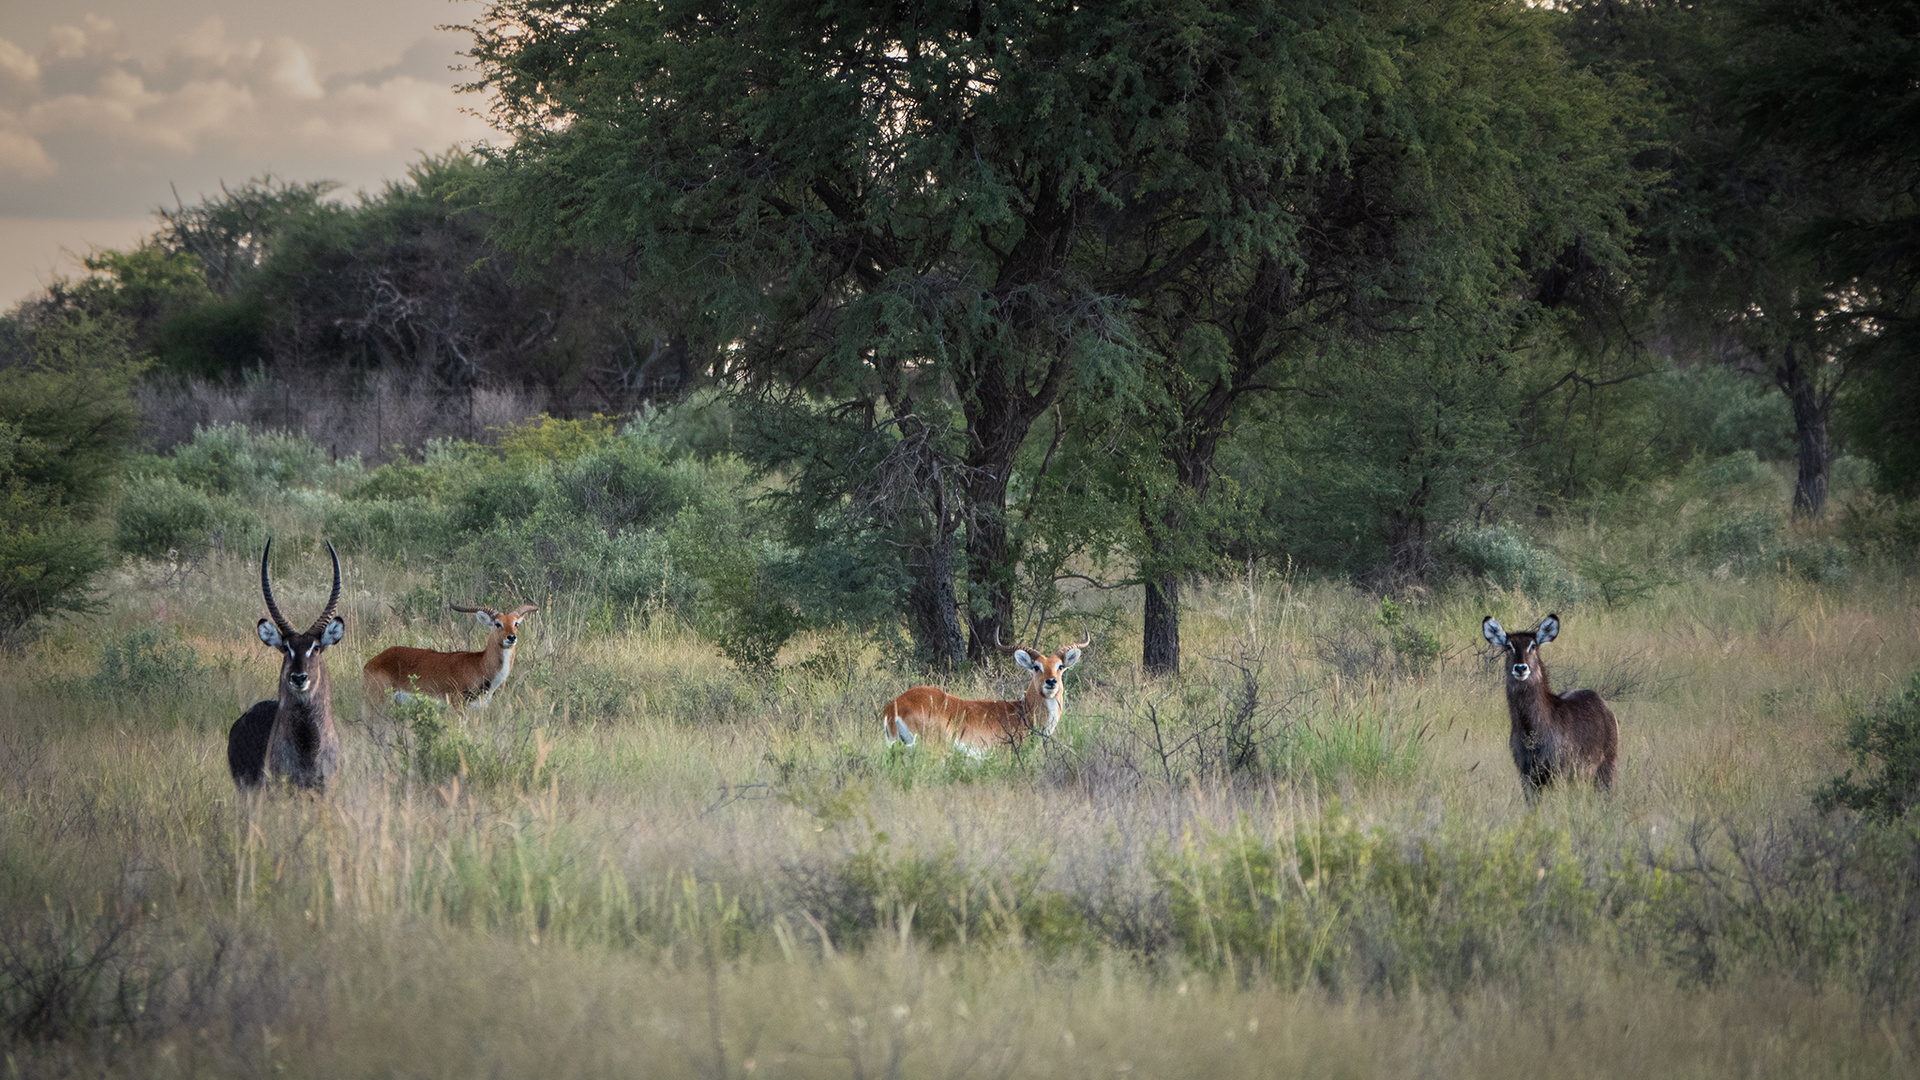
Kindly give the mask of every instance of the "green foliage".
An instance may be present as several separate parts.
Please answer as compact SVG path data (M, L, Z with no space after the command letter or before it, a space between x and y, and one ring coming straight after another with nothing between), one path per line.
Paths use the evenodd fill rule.
M111 312L130 320L136 341L154 345L156 334L164 335L164 326L214 302L198 257L149 239L129 252L107 250L95 252L81 260L92 276L71 286L75 302L89 310ZM154 348L163 366L169 365L165 348Z
M1815 806L1823 813L1841 807L1878 821L1898 821L1920 801L1920 674L1915 675L1902 695L1870 713L1856 713L1849 721L1844 742L1855 763L1844 775L1828 780L1816 793ZM1856 769L1865 773L1858 782L1854 778Z
M474 788L528 789L541 781L552 746L543 729L518 716L500 717L501 710L479 711L450 706L435 697L413 694L408 700L388 702L400 766L427 784L437 785L457 778L461 785Z
M0 420L14 426L20 441L12 447L11 473L24 485L47 493L53 503L85 516L108 496L137 434L139 415L131 390L146 366L132 355L128 326L121 318L69 309L46 311L29 318L14 314L0 341Z
M1516 590L1543 600L1576 599L1585 591L1584 583L1564 570L1554 553L1531 542L1510 525L1496 525L1477 529L1459 529L1447 536L1443 549L1448 562L1465 574L1483 580L1497 589Z
M174 552L190 558L210 551L246 551L254 549L266 531L259 515L238 497L213 495L170 476L141 477L127 482L118 508L113 539L116 551L155 559Z
M84 524L108 496L133 443L138 417L130 391L143 366L130 356L125 320L47 304L33 310L25 305L0 321L0 645L12 645L34 622L60 613L89 611L91 582L107 562L98 529Z
M62 613L82 613L98 610L90 592L94 578L108 564L96 531L59 520L36 519L27 511L28 501L9 499L0 515L0 646L11 646L33 622Z
M363 552L400 562L416 564L439 557L456 546L458 534L448 509L427 498L378 499L341 501L326 508L322 530L341 550Z
M1920 553L1920 500L1899 501L1882 496L1869 495L1852 498L1842 508L1836 532L1848 549L1861 552L1898 565L1910 565Z
M1432 669L1443 653L1444 646L1438 634L1429 627L1420 625L1413 612L1390 597L1383 597L1378 610L1379 621L1389 635L1400 666L1415 673L1424 673Z
M264 364L271 356L267 337L272 311L261 299L249 295L230 298L213 298L172 315L154 330L151 349L161 367L180 374L232 380Z
M297 487L320 487L343 469L330 461L326 450L304 437L273 431L255 432L240 424L196 428L193 441L173 448L168 470L175 478L216 495L229 495L255 503ZM350 463L344 471L358 472Z
M93 693L112 698L179 690L181 686L205 673L207 668L192 645L181 640L175 631L163 625L156 624L102 635L94 673L86 681Z
M582 419L559 419L544 414L500 430L494 445L494 450L510 463L526 466L542 462L562 462L576 459L608 441L615 429L616 418L598 414Z

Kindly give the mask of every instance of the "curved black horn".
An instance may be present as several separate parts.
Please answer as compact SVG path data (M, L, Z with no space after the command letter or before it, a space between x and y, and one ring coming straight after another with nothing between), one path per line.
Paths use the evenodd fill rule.
M276 605L273 598L268 577L268 558L270 554L272 541L270 537L263 553L261 569L261 580L264 598L270 616L284 638L293 637L293 631Z
M319 635L333 618L341 590L341 573L337 555L330 540L328 546L333 566L333 583L331 593L325 608L309 630L310 635Z

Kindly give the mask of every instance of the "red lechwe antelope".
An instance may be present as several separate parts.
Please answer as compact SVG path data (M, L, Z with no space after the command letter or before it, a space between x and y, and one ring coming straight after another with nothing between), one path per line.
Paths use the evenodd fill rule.
M996 745L1018 746L1032 730L1049 737L1058 725L1064 703L1063 672L1079 662L1083 650L1091 645L1090 634L1084 641L1068 646L1056 655L1040 654L1038 650L1002 645L996 637L996 646L1011 654L1016 663L1033 674L1023 698L1013 701L959 699L930 684L911 688L888 703L882 712L886 742L900 741L912 747L924 736L954 745L979 758Z
M1614 781L1619 735L1617 719L1599 695L1591 690L1574 690L1559 695L1552 692L1538 649L1558 636L1558 616L1550 613L1534 630L1507 634L1490 615L1483 620L1483 635L1489 643L1507 652L1506 692L1511 722L1510 748L1529 801L1558 777L1590 777L1599 789L1609 789Z
M260 788L269 774L319 793L339 767L340 745L331 710L330 687L324 652L343 638L344 621L334 613L341 591L340 565L331 543L327 544L333 564L333 587L326 607L307 631L296 634L276 606L268 580L267 557L272 545L269 540L261 565L261 587L270 619L260 619L256 630L261 642L282 653L277 699L260 701L240 717L230 731L228 753L230 770L237 785L243 789Z
M477 622L491 631L483 650L464 652L444 652L404 646L389 647L364 664L365 695L368 703L391 691L397 701L406 702L412 693L433 695L483 708L510 675L519 623L540 609L535 605L524 605L505 613L490 608L450 605L454 611L474 614Z

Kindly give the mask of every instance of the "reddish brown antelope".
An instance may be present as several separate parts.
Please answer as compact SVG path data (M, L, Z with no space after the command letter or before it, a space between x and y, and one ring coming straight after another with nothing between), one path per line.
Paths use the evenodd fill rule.
M390 692L403 703L414 693L437 695L451 703L457 700L483 708L510 675L519 623L540 609L534 605L523 605L510 612L501 612L490 608L452 605L452 610L474 614L481 625L489 628L489 638L481 651L445 652L402 646L390 647L366 662L362 674L368 702Z
M1490 615L1483 620L1483 635L1489 643L1507 652L1506 691L1511 721L1510 748L1529 801L1558 777L1590 777L1599 789L1610 789L1614 779L1619 737L1617 719L1601 697L1592 690L1575 690L1560 694L1553 693L1538 648L1554 640L1560 630L1557 615L1550 613L1535 630L1507 634Z
M244 790L261 787L269 773L302 788L322 793L339 766L340 746L331 711L330 687L324 653L344 637L344 621L334 613L341 591L340 565L331 543L327 545L333 564L333 588L325 608L307 632L296 634L276 606L268 578L267 557L272 546L269 540L261 565L261 585L270 619L260 619L256 630L261 642L282 653L277 699L259 701L238 719L230 731L228 753L230 769L237 785Z
M930 684L911 688L888 703L882 712L886 743L900 741L911 747L925 736L957 747L978 758L997 745L1019 746L1033 730L1050 737L1059 723L1064 702L1063 672L1078 663L1091 641L1089 634L1082 642L1065 647L1057 654L1041 654L1039 650L994 643L1033 675L1022 699L1013 701L959 699Z

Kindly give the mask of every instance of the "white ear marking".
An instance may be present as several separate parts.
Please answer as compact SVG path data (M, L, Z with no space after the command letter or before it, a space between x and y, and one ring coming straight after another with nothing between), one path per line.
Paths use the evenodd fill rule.
M1507 643L1507 635L1498 622L1489 616L1483 620L1483 635L1487 641L1497 646L1504 647Z
M329 647L338 643L344 637L344 622L342 618L336 616L329 624L323 632L320 639L320 644L325 647Z
M1075 665L1080 661L1082 654L1080 648L1074 647L1067 650L1062 656L1062 662L1061 666L1063 670L1071 667Z
M277 649L284 648L284 642L277 627L269 619L262 619L258 622L256 630L260 639L264 644Z
M1025 649L1019 649L1014 652L1013 656L1016 663L1024 669L1031 671L1039 670L1039 665Z
M1559 622L1556 614L1549 614L1542 622L1537 632L1536 643L1541 644L1550 642L1556 638L1560 628Z

